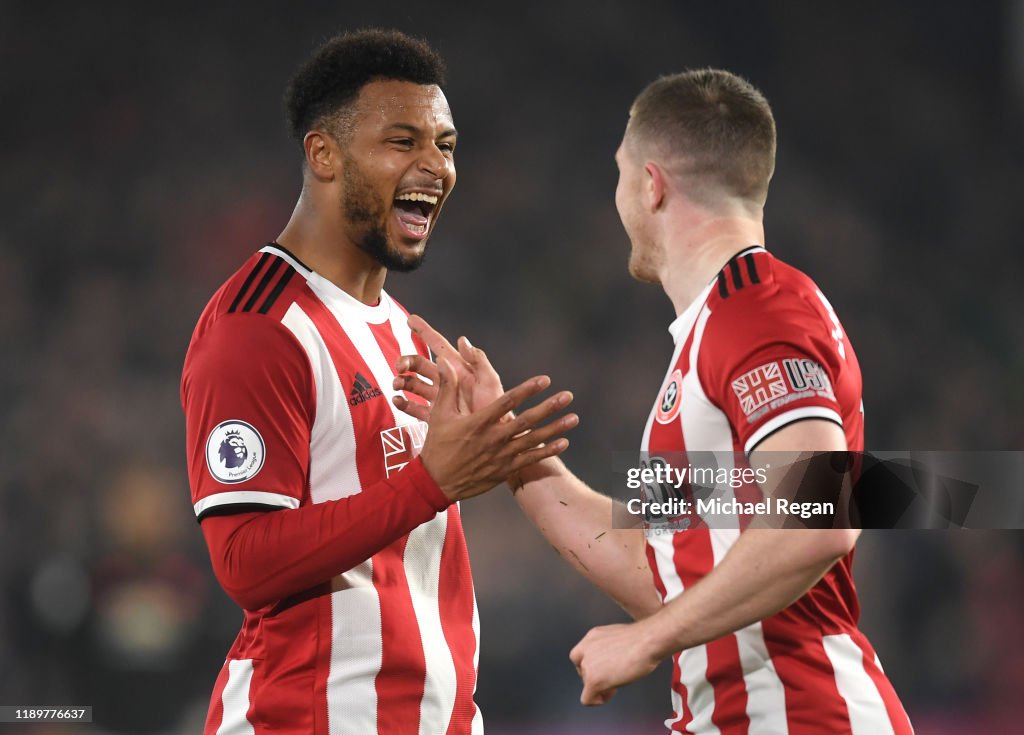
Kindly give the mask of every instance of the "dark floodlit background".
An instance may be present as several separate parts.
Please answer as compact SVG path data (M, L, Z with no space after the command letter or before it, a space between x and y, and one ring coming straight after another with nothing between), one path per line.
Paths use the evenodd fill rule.
M186 4L0 3L0 704L92 704L98 724L89 733L198 733L216 672L238 628L240 613L215 584L192 513L185 473L178 376L195 318L220 282L285 224L300 185L298 153L286 138L279 100L288 75L316 42L337 30L375 23L423 34L450 62L448 94L459 131L459 183L419 273L390 277L388 290L453 336L465 332L487 350L509 384L541 370L575 391L582 420L566 460L597 488L610 480L610 453L635 448L670 354L671 305L657 288L632 282L626 272L628 245L612 204L616 173L612 158L633 96L658 74L713 64L742 73L763 89L774 107L780 131L778 167L767 209L768 248L814 276L842 317L863 366L869 449L1021 449L1024 441L1024 305L1020 232L1024 231L1024 2L846 3L637 2L501 3L500 5L251 2L217 9ZM922 733L1011 732L1019 723L1024 676L1024 536L1018 532L865 532L856 557L864 626ZM567 652L590 626L622 620L622 613L576 578L525 521L504 489L463 504L483 622L479 700L493 734L654 733L669 710L667 670L625 690L603 710L584 710ZM73 726L0 726L1 732L70 733Z

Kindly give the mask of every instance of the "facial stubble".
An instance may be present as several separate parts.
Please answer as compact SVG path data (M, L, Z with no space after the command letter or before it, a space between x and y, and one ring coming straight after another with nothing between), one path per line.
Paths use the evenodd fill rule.
M345 194L342 204L344 217L361 232L356 237L356 245L390 271L407 272L414 270L421 265L425 257L426 248L417 254L405 255L390 246L386 227L387 207L381 202L368 178L352 158L346 157L344 161L344 172Z

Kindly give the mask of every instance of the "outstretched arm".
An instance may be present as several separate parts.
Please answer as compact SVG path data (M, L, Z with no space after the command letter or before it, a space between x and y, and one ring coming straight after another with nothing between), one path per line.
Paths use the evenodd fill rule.
M775 613L797 600L819 581L838 560L850 552L860 532L854 529L795 530L751 529L743 532L721 562L705 577L651 616L636 624L605 626L592 629L569 654L584 682L581 703L593 706L606 703L619 687L649 674L662 659L676 652L720 638ZM842 429L830 421L810 420L791 424L764 440L751 457L751 466L764 466L762 452L800 451L812 446L821 451L846 451L846 444ZM779 479L769 472L766 496Z
M613 499L595 491L580 480L557 458L550 458L522 470L508 478L519 506L547 540L572 567L638 620L662 607L646 558L643 532L639 529L612 529ZM501 380L484 352L474 347L463 337L456 348L419 316L411 316L408 324L437 356L455 367L459 377L461 399L471 408L487 403L501 393ZM400 374L395 380L395 388L415 393L433 402L436 394L437 366L421 356L402 356L397 367ZM398 407L423 420L429 420L430 408L396 396L394 401Z
M243 609L253 610L306 591L359 564L456 501L483 493L501 482L507 474L563 451L568 442L560 435L576 423L568 417L551 419L571 401L569 392L561 392L528 409L511 421L502 421L503 416L549 386L550 380L544 375L526 381L475 412L462 411L457 405L457 377L442 361L435 421L420 455L396 475L366 487L362 492L345 498L292 509L205 517L201 522L216 576L226 591Z

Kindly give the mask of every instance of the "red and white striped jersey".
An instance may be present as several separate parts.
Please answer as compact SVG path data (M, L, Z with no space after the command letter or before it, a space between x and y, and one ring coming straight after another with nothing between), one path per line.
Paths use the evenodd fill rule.
M411 334L404 309L383 291L377 306L366 306L311 270L278 244L269 244L251 258L213 297L197 324L185 363L182 386L192 498L197 518L263 509L283 512L353 496L399 475L427 477L416 457L423 443L427 427L392 406L394 365L400 354L428 354L422 342ZM332 579L245 614L241 630L217 679L204 735L279 733L330 735L476 735L483 731L480 713L473 702L478 654L478 618L464 536L456 504L440 512L427 506L425 522Z
M831 420L843 427L849 450L863 451L862 383L858 362L836 315L823 294L806 275L774 258L761 247L752 247L736 255L670 327L676 350L643 435L642 452L673 457L682 452L714 451L716 458L751 452L761 440L790 423L810 418ZM783 611L722 638L675 654L672 685L673 718L665 722L671 731L690 733L903 735L913 732L902 706L866 637L858 630L859 604L852 578L852 552L837 563L814 588ZM693 528L672 533L648 533L647 553L655 584L666 603L708 574L724 558L741 533L740 528Z

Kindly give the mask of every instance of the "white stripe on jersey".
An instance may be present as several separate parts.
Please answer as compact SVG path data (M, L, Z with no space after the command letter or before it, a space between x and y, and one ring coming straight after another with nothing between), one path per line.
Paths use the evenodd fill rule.
M751 451L761 441L771 433L795 421L810 418L821 418L836 422L841 428L843 424L841 416L833 410L826 407L816 406L811 406L791 410L769 420L754 433L747 441L744 447L745 454L749 455Z
M472 627L476 644L474 652L473 671L479 671L480 637L480 623L479 614L474 591L473 602L473 608ZM471 735L483 735L484 731L482 715L482 711L475 703L476 686L477 682L474 680L473 696L474 704L474 716L471 725Z
M420 732L425 733L439 722L449 722L454 707L456 684L455 664L443 632L438 601L441 556L447 527L447 512L440 512L432 520L419 526L409 534L403 559L411 598L423 647L426 673L421 703ZM337 298L323 299L344 330L370 371L399 426L415 422L412 418L393 405L392 398L397 392L393 387L394 372L367 322L367 306ZM370 322L381 324L387 320L401 349L415 351L409 327L393 315L405 316L383 291L380 304L374 310Z
M330 666L327 681L328 735L364 735L377 732L377 697L375 681L382 664L383 644L381 629L381 613L379 596L371 581L372 573L372 558L342 576L348 581L355 572L366 579L364 584L331 594L332 636Z
M747 714L751 721L753 732L784 734L788 732L785 704L785 689L774 668L764 640L761 623L757 622L735 632L735 636L747 694ZM712 447L732 447L732 432L727 416L708 400L698 377L697 361L704 330L711 311L704 305L694 328L694 335L689 360L689 369L682 382L680 418L685 446L689 447L697 443L693 437L701 437L701 441ZM714 566L718 566L739 537L738 516L730 515L729 522L735 527L709 530ZM736 498L730 485L716 487L724 502L730 502ZM730 471L734 465L732 452L717 457Z
M676 350L670 363L669 375L677 363L691 329L693 333L689 355L687 372L682 377L679 418L684 447L688 450L732 447L732 432L727 416L709 400L701 384L697 370L697 362L705 328L712 311L704 303L710 290L710 284L690 308L674 322L670 330L676 341ZM785 689L772 664L764 639L761 624L757 622L735 633L747 696L747 714L756 732L785 734L788 730L785 702ZM695 717L686 730L701 733L717 733L718 729L711 720L714 709L714 691L707 679L707 648L703 645L684 652L679 659L681 683L687 688L689 708ZM675 567L672 534L663 534L653 540L657 567L666 589L682 591L683 586ZM739 537L738 518L731 518L734 528L717 528L709 530L714 566L719 564ZM725 503L735 498L732 487L724 485L715 489ZM678 720L682 714L680 696L673 691L673 704ZM649 449L650 427L655 415L653 410L644 437L643 450ZM717 461L733 466L730 452L716 456ZM666 602L675 596L676 592L666 596ZM670 728L674 721L666 722Z
M442 549L447 527L447 513L439 513L434 519L417 527L409 534L403 561L423 647L426 672L423 697L420 704L419 735L433 735L437 723L449 723L454 706L457 681L454 663L446 641L441 623L438 592Z
M217 735L254 735L255 731L247 718L247 713L250 706L249 695L250 687L253 674L253 663L251 659L228 661L229 676L222 693L223 714L221 724L216 731Z
M441 556L447 531L448 512L439 512L434 519L417 527L409 535L403 560L424 649L426 672L424 696L421 702L420 735L429 735L431 723L449 722L454 708L457 677L454 661L442 628L438 591L440 578ZM389 318L390 326L402 354L415 354L416 350L405 313L392 303ZM412 418L393 405L392 396L400 392L392 388L393 366L387 365L387 378L379 382L399 425L409 423ZM477 626L475 602L474 598L474 622Z
M658 574L665 588L665 595L663 600L666 604L683 592L682 582L676 571L674 559L673 533L664 532L645 535L645 543L652 547ZM671 692L671 704L676 716L665 721L665 725L670 729L683 718L684 711L680 694L673 688ZM685 343L684 339L675 339L675 348L663 381L662 386L670 379ZM646 453L649 448L651 431L655 420L656 411L652 410L645 427L640 451ZM684 328L688 330L693 318L684 313L669 328L675 338L677 329Z
M722 428L714 413L706 410L710 403L705 396L696 373L696 360L704 330L710 312L705 305L699 312L694 324L689 356L689 368L683 376L678 400L680 405L679 418L685 447L690 448L685 438L688 434L692 437L695 430L702 436L719 436ZM686 728L697 733L716 735L720 731L711 718L714 711L714 690L707 679L708 659L707 645L700 645L682 652L679 658L680 678L688 693L688 701L693 718ZM728 550L731 540L727 539L715 542L720 535L735 533L730 528L720 531L710 531L715 562ZM673 556L670 573L678 579ZM724 427L727 433L729 428L726 420ZM731 494L722 500L732 500Z
M786 735L788 728L785 699L785 688L774 667L763 636L762 623L758 621L734 633L737 642L739 658L743 672L744 682L748 697L746 713L750 721L750 732L768 735Z
M892 735L894 731L881 695L863 665L863 652L848 634L823 635L824 649L834 670L837 689L846 703L853 735Z
M686 728L690 732L706 735L717 735L721 732L711 719L714 709L714 691L706 677L708 665L707 646L701 645L682 651L679 655L680 678L687 690L688 702L693 718Z
M412 332L407 323L408 317L402 309L393 304L391 310L389 317L391 328L396 338L402 355L413 355L418 353L415 344L412 339ZM391 388L390 381L387 388ZM392 389L392 394L397 392Z
M257 491L230 491L226 492L220 492L202 499L193 505L196 516L211 508L223 505L238 504L255 504L276 506L293 509L299 507L299 500L287 495L276 493Z
M362 491L356 466L355 435L348 400L327 346L312 320L298 304L292 304L282 319L282 324L292 332L305 350L310 362L317 395L316 413L310 440L310 456L318 459L310 464L310 494L313 504L349 496Z
M732 434L727 416L708 399L701 385L697 369L697 362L704 331L711 312L706 305L701 308L693 329L693 337L689 354L689 368L683 376L678 400L680 404L679 419L685 447L689 451L732 446ZM731 503L736 499L732 487L728 483L715 487L716 496L726 503ZM733 467L732 452L719 453L716 457L716 462L722 462L722 468L730 471ZM715 564L720 561L719 552L723 555L734 542L737 534L727 536L724 547L715 551ZM730 514L725 522L738 529L738 516ZM712 536L713 543L716 535L713 531ZM698 442L694 437L701 437Z
M372 581L372 557L335 578L332 583L331 606L332 628L330 666L327 677L326 693L329 735L359 735L376 731L377 699L375 680L382 664L383 652L380 600ZM310 441L311 455L319 459L310 465L310 493L313 504L342 498L361 492L361 485L357 471L355 436L348 400L327 346L311 319L297 304L292 304L281 321L296 337L305 350L310 361L317 393L316 413Z

